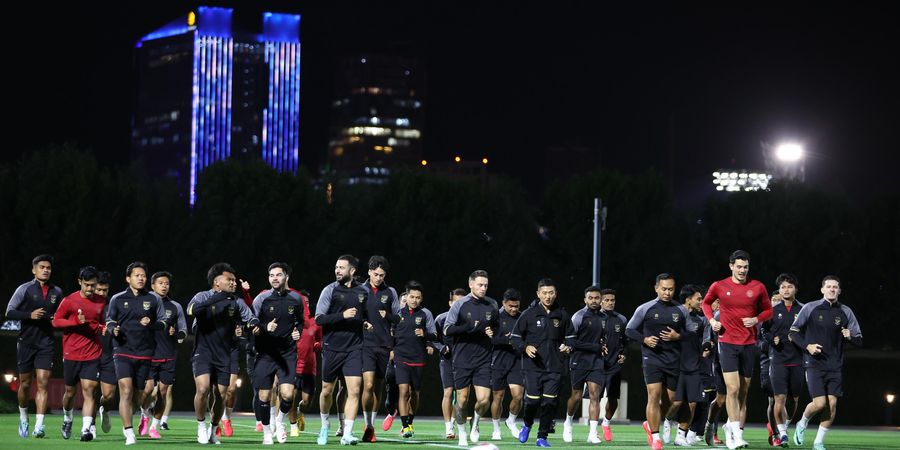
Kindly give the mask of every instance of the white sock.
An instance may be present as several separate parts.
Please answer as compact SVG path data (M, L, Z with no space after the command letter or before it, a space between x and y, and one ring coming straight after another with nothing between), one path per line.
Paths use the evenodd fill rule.
M492 419L493 429L495 431L499 432L500 428L500 420L498 419Z
M26 407L19 407L20 417L20 421L27 421L28 419L28 408Z
M277 407L273 405L273 406L270 407L270 417L276 417L279 411L278 407Z
M660 436L658 432L656 433L652 433L652 435L651 436L653 441L660 440Z
M130 438L134 439L135 438L134 433L134 429L132 428L127 428L129 429L124 429L123 432L126 438Z
M815 444L823 444L825 436L829 429L819 425L816 437L814 443Z
M508 417L507 420L508 423L515 423L517 418L517 414L514 414L510 412Z
M473 428L477 427L479 423L480 419L480 415L476 412L474 412L473 415Z
M279 410L275 417L276 423L283 423L284 421L284 413L283 413Z
M344 422L344 426L343 430L345 435L352 435L352 432L354 424L354 420L348 419L344 419L343 424Z
M163 423L167 423L168 421L168 417L167 415L163 415L161 418L160 422Z
M327 413L320 413L321 425L322 428L328 428L329 416L331 416Z
M374 427L374 423L376 422L377 411L370 411L370 423L367 425Z
M602 426L608 427L610 424L610 420L606 418L605 417L602 421Z
M197 422L198 426L198 430L201 426L203 429L207 429L206 419L204 418L203 420L198 420Z
M696 433L692 430L689 430L687 434L687 438L688 442L689 442L697 437Z
M804 415L803 415L799 421L798 420L798 425L805 427L808 425L809 418Z
M676 434L676 438L679 437L684 438L686 435L684 430L678 429Z
M791 424L791 420L790 419L786 419L784 423L785 429L789 428L790 424Z
M566 415L565 424L566 426L571 427L573 423L573 420L574 416L572 415L568 415L568 414Z
M465 438L466 434L465 428L465 424L461 424L457 423L457 426L458 434L461 438Z
M732 431L734 439L741 440L742 440L742 437L743 429L741 429L739 421L735 421L732 426Z
M35 426L36 428L42 426L44 421L44 414L36 414L36 419Z
M449 421L447 422L445 422L445 433L448 434L452 432L453 421Z
M589 436L591 436L596 435L597 431L598 421L596 420L589 420Z
M364 420L366 427L370 426L372 423L370 420L370 414L369 412L364 410L363 412Z
M64 415L64 422L68 423L73 421L73 409L68 409L70 410L63 409Z
M229 415L229 410L233 408L228 408L226 407L221 418L222 421L229 420L230 414Z
M82 418L83 422L82 427L82 432L89 431L93 421L93 418L90 416L83 416Z
M151 424L150 428L158 430L160 420L154 417L151 422Z
M778 424L777 427L779 434L785 434L787 429L787 424Z

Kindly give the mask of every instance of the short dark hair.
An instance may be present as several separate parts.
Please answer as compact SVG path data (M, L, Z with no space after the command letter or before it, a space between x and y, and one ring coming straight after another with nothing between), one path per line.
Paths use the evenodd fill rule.
M502 299L503 302L510 301L521 301L521 296L520 292L513 288L509 288L504 291Z
M229 264L225 262L220 262L211 266L207 274L207 278L208 282L211 287L214 285L214 280L225 272L235 273L233 267Z
M168 279L170 283L173 281L173 277L171 273L167 271L161 271L154 273L151 277L151 284L156 282L155 281L159 278L163 278L163 277Z
M792 284L795 288L799 288L796 276L792 274L788 273L782 273L777 277L775 282L776 288L780 288L780 285L785 282Z
M457 289L453 289L450 293L451 300L453 296L466 296L469 292L462 288L455 288Z
M736 250L730 255L729 262L731 265L737 260L744 260L750 263L750 257L749 253L743 250Z
M597 292L601 294L602 296L602 290L599 285L591 285L584 289L584 294L586 297L589 292Z
M139 261L135 261L130 264L126 267L126 277L132 276L131 275L134 269L139 268L143 269L146 274L147 270L147 265L144 263Z
M355 269L358 268L359 262L357 258L352 255L348 254L345 254L338 257L338 261L342 260L347 262L349 266Z
M479 277L489 278L488 273L484 270L479 269L472 272L469 277L469 280L474 280Z
M655 285L659 285L660 282L664 280L674 280L675 278L672 274L665 272L658 274L655 279Z
M93 266L86 266L79 269L78 279L84 281L93 280L99 278L99 274L97 269Z
M109 272L105 271L99 271L98 274L97 282L98 284L102 284L109 285L111 282L111 275Z
M609 288L605 288L601 290L600 291L601 296L607 295L611 295L615 296L616 295L616 291L613 289Z
M540 280L539 281L537 287L539 289L543 287L556 287L555 284L552 279L548 278L544 278Z
M35 256L32 260L32 266L36 266L38 263L42 262L46 262L50 263L51 267L54 263L54 259L52 255L46 254L42 254Z
M277 268L283 269L281 270L288 276L290 276L292 268L286 263L284 262L274 262L268 266L267 272L272 272L270 271L274 269Z
M685 284L681 289L679 295L679 299L681 304L685 303L687 299L693 296L698 293L702 295L704 290L703 286L692 284Z
M840 285L841 281L840 280L837 276L833 275L826 275L822 280L822 284L823 288L825 284L828 280L835 281Z
M386 257L379 255L374 255L369 258L368 263L368 270L374 270L380 268L382 268L385 272L389 271L389 263Z
M406 283L405 290L408 294L409 291L416 290L423 293L424 291L422 284L414 280L410 280L407 284Z

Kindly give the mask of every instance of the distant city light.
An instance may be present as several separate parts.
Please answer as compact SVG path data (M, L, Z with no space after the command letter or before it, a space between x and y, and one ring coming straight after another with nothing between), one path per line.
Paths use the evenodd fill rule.
M455 155L454 160L456 163L460 163L461 162L461 158L460 156L456 156Z
M487 165L489 161L488 162L488 157L487 159L486 157L482 159L482 163L485 165Z
M795 143L782 143L777 146L775 150L776 159L786 162L796 162L803 158L804 151L802 145Z
M422 160L420 161L422 162L420 162L422 166L426 166L428 165L428 161L424 159Z

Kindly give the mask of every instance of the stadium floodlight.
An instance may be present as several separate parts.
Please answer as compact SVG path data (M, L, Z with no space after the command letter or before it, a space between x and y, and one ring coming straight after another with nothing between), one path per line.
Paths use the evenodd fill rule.
M717 191L731 192L764 190L768 188L773 175L762 172L740 171L742 172L728 172L721 170L713 172L713 183Z
M799 144L790 142L786 142L778 145L775 149L775 154L777 159L783 162L789 162L791 163L796 162L802 159L804 154L804 148Z
M892 404L893 403L895 399L895 395L891 393L887 393L885 397L888 404Z

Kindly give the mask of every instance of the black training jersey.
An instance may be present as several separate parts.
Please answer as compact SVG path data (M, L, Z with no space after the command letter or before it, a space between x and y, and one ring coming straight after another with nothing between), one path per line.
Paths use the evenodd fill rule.
M557 302L552 305L549 311L540 303L530 307L520 315L511 338L512 346L521 353L522 369L528 371L535 371L561 373L565 367L564 354L559 351L560 345L568 343L575 337L570 316ZM538 350L536 355L533 359L524 352L528 345L533 346Z
M363 344L363 325L367 318L365 303L368 296L367 292L362 285L353 281L349 287L337 282L333 282L324 288L316 305L315 316L316 323L323 327L323 348L328 351L339 352L349 352L361 349ZM351 318L343 318L343 312L353 308L357 309L356 316Z
M684 326L684 330L679 340L681 344L680 352L680 371L691 374L698 373L702 373L705 361L702 357L703 350L711 348L711 328L708 321L701 311L691 311L688 315Z
M437 339L433 344L433 345L440 355L440 359L449 361L451 358L451 349L452 347L450 338L444 335L443 331L445 322L450 311L439 314L435 319L435 326L437 335Z
M619 362L619 357L625 353L627 344L629 340L626 335L626 330L628 319L623 315L615 311L602 311L606 316L606 323L605 344L607 352L604 356L604 370L608 373L614 373L620 370L622 366Z
M570 360L570 369L575 370L604 370L603 348L607 326L607 316L599 309L593 310L586 306L572 314L571 320L574 337L570 340L573 350Z
M665 341L660 337L660 333L670 327L678 333L683 333L685 318L688 312L684 307L673 302L664 302L658 298L640 305L627 325L626 332L630 339L641 342L641 348L643 363L646 366L660 367L674 369L679 368L680 343L676 341ZM649 347L643 343L643 339L650 336L655 336L660 338L654 348Z
M498 328L492 339L493 347L491 366L499 370L506 370L512 367L519 361L519 355L513 348L510 342L511 334L513 333L516 322L521 313L516 316L509 315L502 307L499 311Z
M771 319L762 323L761 330L762 336L768 345L768 353L772 363L784 365L798 365L802 364L802 350L789 340L790 327L798 317L803 304L795 300L790 307L782 302L773 306L773 315ZM775 345L774 340L775 336L779 338L779 343Z
M253 301L252 310L259 321L260 331L255 338L255 348L258 354L269 354L275 356L282 354L296 354L297 346L291 335L295 329L302 333L305 313L302 299L299 293L286 289L281 292L269 289L259 294ZM267 326L272 320L276 320L276 329L272 332L268 331Z
M193 327L195 336L194 349L193 353L194 357L201 357L218 366L229 366L231 362L231 354L237 347L237 341L235 333L237 327L258 325L259 321L253 314L242 298L235 293L210 291L199 291L188 304L187 314L194 318Z
M47 282L47 292L45 296L40 283L36 279L21 285L14 291L6 310L6 318L21 321L21 327L18 338L18 344L36 348L52 348L54 344L52 319L59 304L64 297L62 289ZM32 312L40 308L44 308L44 316L39 319L31 319Z
M856 346L862 346L862 333L856 317L850 308L838 301L831 303L823 298L809 303L802 307L798 316L790 328L789 338L803 350L804 367L822 370L841 370L843 363L843 346L849 342ZM806 348L810 344L821 344L821 352L817 355L811 355ZM842 328L850 329L850 338L846 339L842 335Z
M470 294L454 302L448 314L444 326L444 335L453 339L452 359L454 367L467 368L474 368L489 365L491 361L493 346L492 340L485 332L486 328L491 327L496 334L499 311L496 301L489 297L477 298Z
M155 331L155 335L156 345L153 358L156 361L160 361L176 359L178 351L177 344L185 338L187 333L187 327L183 309L181 305L176 301L167 296L161 299L165 314L166 320L170 325L164 330ZM169 332L171 327L174 327L174 335Z
M156 345L155 331L166 330L172 322L166 318L165 311L162 301L155 295L145 290L135 292L129 288L111 297L107 311L106 324L109 333L113 333L114 328L119 327L119 335L112 338L114 355L137 359L153 359ZM150 319L147 325L140 323L145 317Z
M393 344L393 338L391 334L392 323L400 310L399 298L395 289L384 284L378 288L373 288L367 280L361 285L365 290L367 294L365 305L367 320L373 327L363 330L363 347L372 347L391 348ZM381 317L381 311L384 311L385 316Z
M420 306L416 309L402 308L399 312L399 321L395 327L394 333L394 357L396 362L411 365L423 365L427 354L425 342L434 342L438 338L433 314L427 309ZM416 336L416 330L422 330L423 336Z

